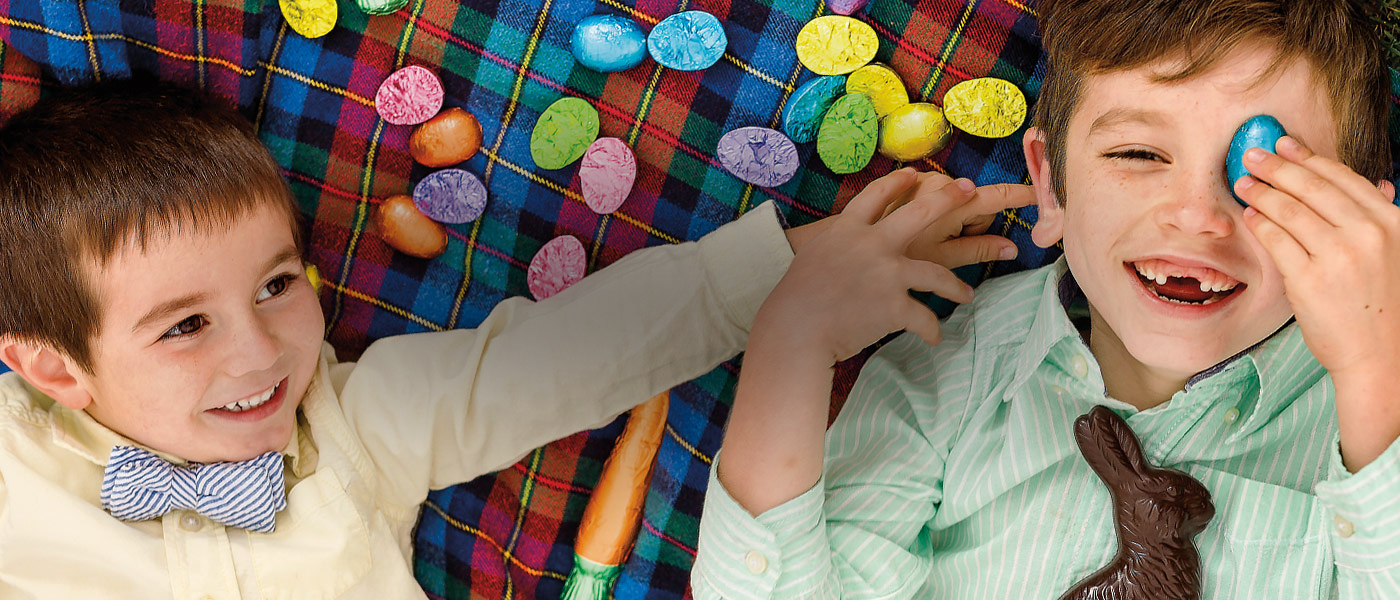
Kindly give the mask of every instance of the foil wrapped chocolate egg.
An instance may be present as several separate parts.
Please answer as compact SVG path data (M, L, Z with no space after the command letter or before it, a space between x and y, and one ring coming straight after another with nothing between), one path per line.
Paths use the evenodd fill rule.
M414 187L413 200L418 210L428 217L438 222L455 224L471 222L479 218L484 211L488 195L484 186L476 176L464 170L455 168L442 170L429 174Z
M532 259L528 267L527 276L527 284L533 296L538 300L543 300L560 292L582 279L586 271L587 257L583 244L573 235L564 235L555 238L544 244Z
M440 80L433 72L421 66L411 65L394 72L378 87L375 99L375 108L385 121L398 125L414 125L426 121L438 113L442 106L444 98L444 89Z
M876 150L878 139L878 116L872 102L862 94L847 94L836 101L826 113L817 138L817 154L834 174L847 174L861 170L869 163Z
M998 138L1010 135L1020 128L1027 114L1027 102L1021 91L1012 82L994 78L978 78L964 81L953 86L944 96L943 105L944 115L953 126L968 133L984 138Z
M480 147L482 139L482 130L479 121L469 112L457 107L450 107L415 128L409 139L409 151L416 161L428 167L442 167L453 166L469 159L476 154Z
M571 50L577 61L587 68L604 73L618 72L634 67L643 61L647 53L646 35L634 20L615 15L595 15L584 18L575 28L571 40Z
M850 73L870 62L874 58L879 46L878 38L871 26L855 18L836 15L828 15L811 20L800 30L795 41L796 50L800 62L810 70L821 75L840 75Z
M822 119L833 102L845 93L846 76L819 76L804 83L796 89L783 110L782 119L784 133L795 143L807 143L816 139Z
M665 67L685 71L703 70L711 66L721 58L727 47L728 40L724 29L718 18L708 12L693 10L672 15L658 22L647 37L648 50L655 61Z
M531 154L537 166L544 169L559 169L571 164L583 156L588 147L597 137L599 129L598 112L585 100L573 97L566 97L555 102L542 113L532 132L530 142Z
M881 154L895 160L907 162L920 160L943 149L951 139L951 128L940 107L927 103L909 103L897 109L881 120L878 149Z
M441 255L447 246L448 238L444 227L421 213L412 199L405 195L395 195L385 199L375 211L374 222L380 235L390 246L403 253L422 258L430 259Z
M834 13L842 15L851 15L863 8L868 2L868 0L831 0L827 2L827 7Z
M1258 147L1270 152L1275 152L1277 141L1287 134L1279 121L1274 117L1267 115L1257 115L1245 121L1237 130L1232 139L1226 158L1226 170L1231 193L1240 204L1248 206L1247 202L1234 193L1234 187L1240 178L1250 174L1243 164L1244 153L1251 148Z
M408 0L356 0L359 8L368 15L382 15L395 12L403 8L408 4Z
M909 95L898 75L889 67L879 64L869 64L857 69L847 77L845 89L847 93L863 93L872 101L880 118L909 103Z
M286 22L297 33L307 38L315 38L323 36L330 32L334 27L338 18L338 9L336 0L279 0L279 5Z
M620 138L605 137L597 140L590 145L583 156L579 172L580 183L585 204L597 214L609 214L615 212L630 194L635 182L637 167L634 153Z
M745 182L762 187L777 187L789 181L796 173L800 165L797 149L793 142L780 132L762 127L744 127L728 132L719 140L716 153L721 165L732 174Z

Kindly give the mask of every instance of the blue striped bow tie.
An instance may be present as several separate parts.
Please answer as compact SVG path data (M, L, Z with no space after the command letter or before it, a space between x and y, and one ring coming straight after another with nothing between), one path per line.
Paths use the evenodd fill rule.
M282 457L279 452L269 452L247 461L176 466L148 451L130 446L113 447L106 467L100 495L102 506L119 520L136 521L157 518L174 509L192 510L224 525L266 533L274 531L276 513L286 507Z

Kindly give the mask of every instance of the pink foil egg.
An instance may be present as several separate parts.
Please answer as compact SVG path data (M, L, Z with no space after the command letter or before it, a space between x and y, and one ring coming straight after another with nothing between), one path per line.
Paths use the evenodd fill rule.
M588 148L583 156L579 173L584 200L588 207L598 214L610 214L617 210L630 194L635 181L637 168L634 154L622 140L610 137L597 139Z
M583 278L586 266L586 253L583 245L575 236L563 235L547 242L532 259L528 268L527 283L531 294L538 300L543 300L567 288Z
M413 65L401 69L391 74L379 87L375 97L375 108L385 121L398 125L413 125L427 121L438 113L444 102L444 89L440 80L432 71L420 66Z

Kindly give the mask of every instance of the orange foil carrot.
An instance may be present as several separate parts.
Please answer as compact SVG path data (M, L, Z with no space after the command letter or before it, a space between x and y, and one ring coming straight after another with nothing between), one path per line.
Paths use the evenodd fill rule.
M656 455L664 434L670 393L662 393L632 410L625 428L603 470L582 517L575 543L575 564L566 582L562 598L568 600L606 600L621 569L622 562L630 550L637 532Z

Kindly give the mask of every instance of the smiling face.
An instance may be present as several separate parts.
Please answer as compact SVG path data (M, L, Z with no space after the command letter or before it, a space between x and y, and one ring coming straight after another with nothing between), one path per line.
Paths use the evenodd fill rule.
M1087 77L1066 137L1065 185L1058 205L1050 189L1050 169L1038 131L1029 132L1024 145L1039 199L1040 219L1033 234L1038 244L1049 245L1062 237L1068 266L1091 304L1090 348L1101 362L1109 389L1153 388L1163 401L1191 376L1261 341L1293 315L1279 273L1270 258L1242 224L1242 207L1233 199L1225 178L1225 158L1233 134L1244 121L1260 113L1275 116L1287 131L1318 153L1336 158L1335 125L1324 93L1306 62L1288 62L1271 77L1260 79L1274 53L1261 45L1243 44L1205 74L1183 81L1159 84L1152 79L1167 63Z
M227 230L193 233L187 230L150 238L144 251L137 244L126 244L106 265L87 270L104 308L99 335L93 342L95 373L75 375L92 400L84 408L94 419L137 442L194 462L242 460L285 447L294 426L296 409L317 366L324 321L317 298L306 278L284 211L265 205L239 219Z

